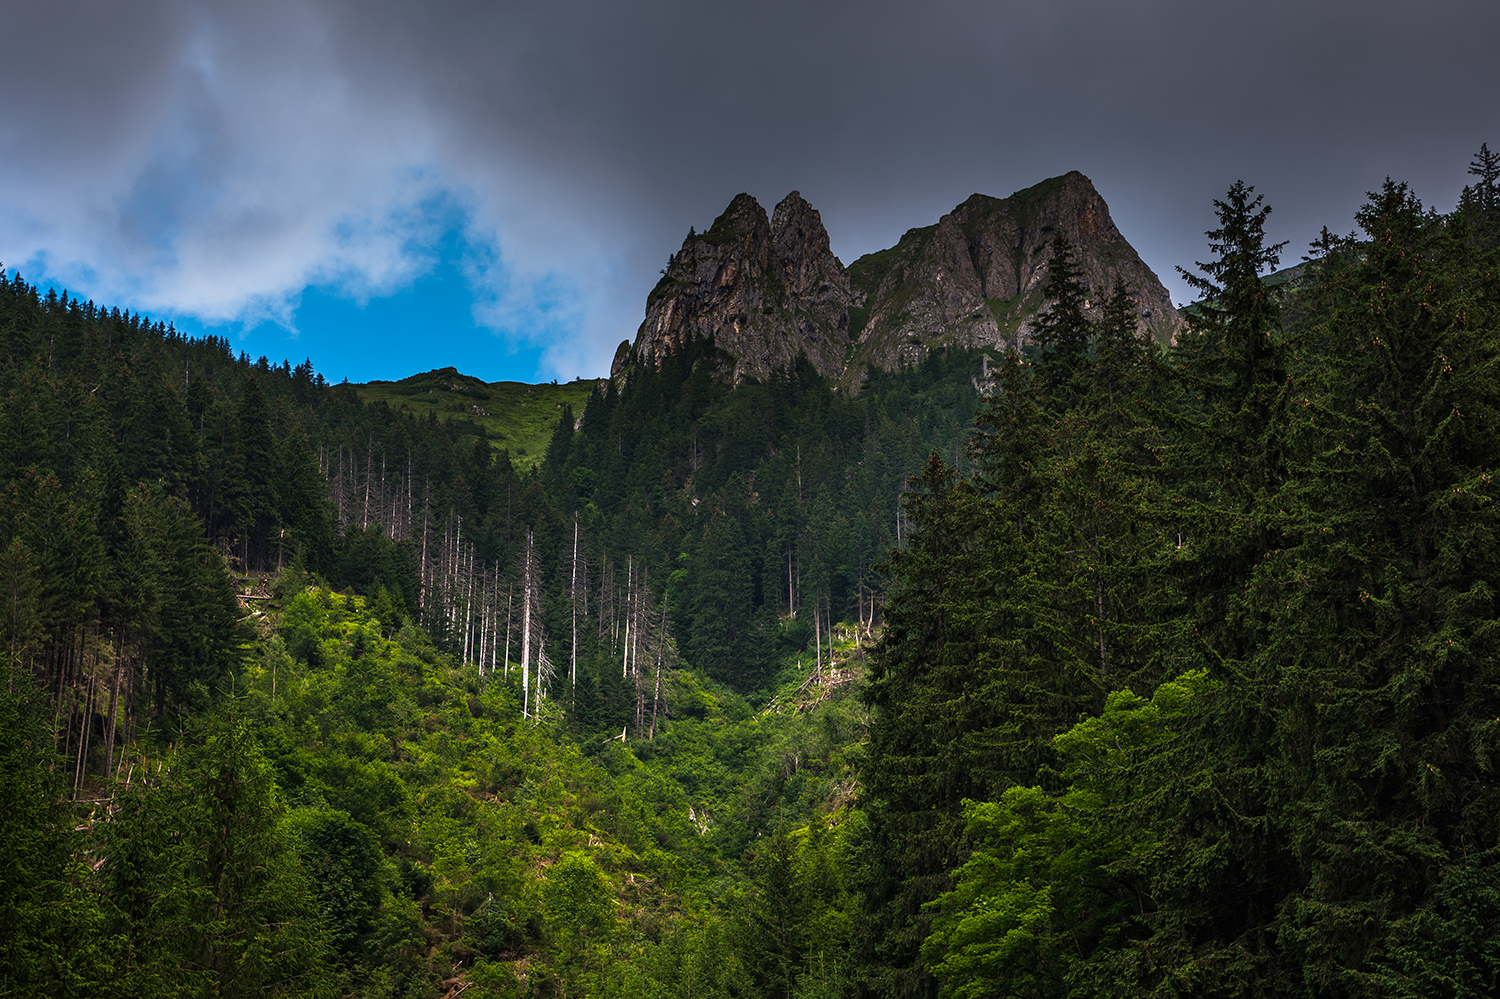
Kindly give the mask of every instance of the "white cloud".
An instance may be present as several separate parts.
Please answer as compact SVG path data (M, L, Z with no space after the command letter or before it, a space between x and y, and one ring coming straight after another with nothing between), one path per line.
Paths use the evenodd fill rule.
M844 260L887 244L977 191L1000 195L1076 167L1095 179L1125 232L1165 280L1175 264L1201 259L1212 200L1239 176L1269 195L1278 232L1299 244L1324 224L1345 229L1354 203L1387 172L1411 181L1428 202L1451 203L1469 156L1496 123L1462 101L1485 90L1496 13L1441 2L1418 11L1378 0L1355 25L1279 0L1254 7L1151 0L1124 13L1114 0L947 0L930 5L769 0L753 9L678 1L509 3L276 0L251 5L205 0L62 0L8 10L0 68L0 262L46 275L100 301L224 322L290 321L304 288L315 284L359 300L390 294L430 270L446 227L459 223L471 248L476 317L511 347L542 345L544 366L559 377L602 372L620 339L632 336L655 273L691 223L703 228L740 189L769 204L797 187L817 205Z

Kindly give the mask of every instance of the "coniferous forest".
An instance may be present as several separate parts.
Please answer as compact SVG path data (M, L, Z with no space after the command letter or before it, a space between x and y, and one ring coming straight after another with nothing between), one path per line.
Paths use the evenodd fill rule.
M1440 215L1395 181L1370 194L1347 237L1326 231L1299 261L1264 235L1270 207L1242 183L1219 200L1204 261L1184 272L1201 297L1175 344L1141 340L1129 288L1084 288L1069 244L1057 239L1032 342L1016 353L949 350L841 393L807 364L731 387L723 351L707 339L596 385L579 413L564 405L542 462L511 459L476 422L413 413L296 367L3 275L0 297L0 835L0 995L961 997L1000 996L1481 996L1500 989L1500 160L1484 146L1457 209Z

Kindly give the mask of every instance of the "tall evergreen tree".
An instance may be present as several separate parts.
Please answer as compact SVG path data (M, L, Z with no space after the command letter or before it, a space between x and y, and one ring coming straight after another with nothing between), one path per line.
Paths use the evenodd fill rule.
M1084 283L1073 245L1061 231L1053 237L1047 277L1040 289L1045 304L1032 320L1031 339L1039 349L1039 358L1050 393L1066 405L1073 400L1078 390L1074 383L1087 359L1092 330L1085 311L1090 291Z
M753 601L749 570L744 557L744 537L739 523L714 497L709 501L716 507L710 514L692 558L690 599L693 637L687 646L691 662L708 675L727 682L753 684L759 679L758 650L751 647L750 635Z
M1007 510L990 503L934 453L905 496L909 529L904 546L893 552L888 568L895 582L886 609L885 635L873 654L864 698L871 709L869 749L862 771L862 798L869 825L862 889L864 906L856 947L870 986L886 994L935 994L936 982L923 967L919 948L929 932L931 913L924 907L950 886L949 873L956 867L964 798L992 798L1010 784L1032 777L1045 758L1051 723L1059 714L1071 715L1076 690L1063 665L1042 661L1026 547Z
M1491 250L1500 245L1500 153L1491 152L1485 142L1469 166L1468 173L1478 178L1477 183L1463 187L1456 215L1469 226L1473 239L1482 249Z
M1490 151L1486 143L1482 143L1481 148L1469 165L1468 173L1480 178L1474 189L1474 199L1478 208L1482 211L1488 213L1500 206L1500 164L1500 153Z

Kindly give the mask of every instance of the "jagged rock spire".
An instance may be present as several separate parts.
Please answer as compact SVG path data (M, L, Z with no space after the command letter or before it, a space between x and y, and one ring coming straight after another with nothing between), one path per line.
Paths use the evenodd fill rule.
M774 224L754 197L740 193L705 233L689 235L648 297L646 314L631 352L618 354L612 373L617 374L629 360L659 365L663 355L693 339L711 336L734 360L733 379L764 378L776 369L789 367L799 353L805 353L816 369L827 377L838 377L847 343L849 289L846 271L831 251L819 214L795 191L777 206Z
M1116 279L1124 281L1137 302L1141 333L1168 340L1181 324L1164 287L1115 227L1107 206L1086 176L1074 171L1001 199L975 194L931 226L908 231L894 248L863 257L846 269L833 253L819 213L795 190L785 197L770 216L750 194L739 194L705 233L690 233L648 297L646 315L633 344L622 343L611 370L617 376L632 363L659 366L664 355L694 339L712 336L731 362L726 374L737 382L787 368L803 353L820 373L855 389L867 368L894 368L945 346L998 346L1025 341L1030 319L1043 304L1039 291L1046 277L1053 236L1060 230L1075 246L1082 279L1096 302L1108 296Z

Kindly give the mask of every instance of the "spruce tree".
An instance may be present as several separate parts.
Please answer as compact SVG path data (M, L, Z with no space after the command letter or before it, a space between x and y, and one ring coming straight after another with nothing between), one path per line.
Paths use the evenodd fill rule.
M1287 369L1306 373L1274 406L1258 439L1280 441L1279 460L1256 493L1228 491L1220 531L1193 538L1200 590L1215 590L1226 623L1200 616L1197 626L1221 687L1194 715L1149 822L1165 834L1121 869L1147 880L1155 906L1128 972L1146 988L1249 995L1487 994L1496 984L1496 965L1474 941L1491 937L1500 923L1495 862L1497 783L1474 753L1476 733L1500 716L1493 663L1494 471L1500 456L1495 420L1495 283L1472 265L1471 250L1400 185L1388 183L1358 216L1368 239L1320 278L1338 284L1313 338L1328 353ZM1253 411L1227 426L1257 428Z
M1092 330L1085 311L1090 289L1083 283L1073 244L1059 231L1053 238L1047 276L1039 291L1046 303L1031 321L1031 340L1039 349L1038 359L1043 368L1045 380L1050 392L1066 403L1071 402L1077 389L1074 383L1086 361Z
M1464 186L1456 213L1470 228L1473 240L1481 249L1491 250L1500 244L1500 153L1492 153L1485 142L1470 164L1468 173L1479 178L1477 184Z
M1306 882L1297 890L1285 934L1293 958L1346 990L1399 987L1430 995L1440 987L1478 994L1494 990L1500 968L1480 950L1456 963L1428 949L1431 942L1494 934L1500 926L1500 887L1495 850L1500 789L1491 770L1474 756L1476 732L1500 716L1493 628L1500 523L1494 514L1500 447L1495 418L1500 402L1492 374L1500 355L1493 334L1500 294L1462 235L1425 210L1403 184L1387 183L1356 216L1367 240L1342 277L1350 302L1324 322L1330 344L1326 415L1314 428L1321 501L1313 506L1296 561L1278 559L1276 599L1288 607L1272 657L1280 666L1286 706L1279 717L1283 745L1296 749L1282 765L1283 800L1303 803L1285 818Z
M688 648L690 661L708 675L727 683L751 686L759 680L759 658L749 640L753 606L749 570L744 557L744 536L738 520L724 511L714 496L710 501L719 507L709 514L691 562L689 589L692 627Z
M1478 177L1479 181L1474 190L1474 195L1477 206L1481 211L1488 213L1500 206L1500 187L1496 187L1500 179L1500 153L1493 153L1488 150L1487 143L1482 143L1481 148L1469 165L1468 173Z
M1144 378L1144 353L1147 348L1142 342L1138 329L1136 301L1122 280L1117 279L1093 326L1094 358L1090 389L1084 404L1097 413L1103 413L1116 430L1121 427Z
M957 866L964 798L992 798L1010 784L1031 779L1044 759L1057 714L1072 714L1068 681L1059 683L1056 667L1042 660L1031 617L1040 603L1029 589L1027 554L1016 523L933 453L905 496L909 531L886 567L893 581L885 612L885 636L873 653L864 699L871 709L869 748L862 770L862 802L868 821L863 890L864 914L855 944L872 987L888 994L935 994L936 982L924 968L919 949L930 931L929 903L950 886L949 873Z

